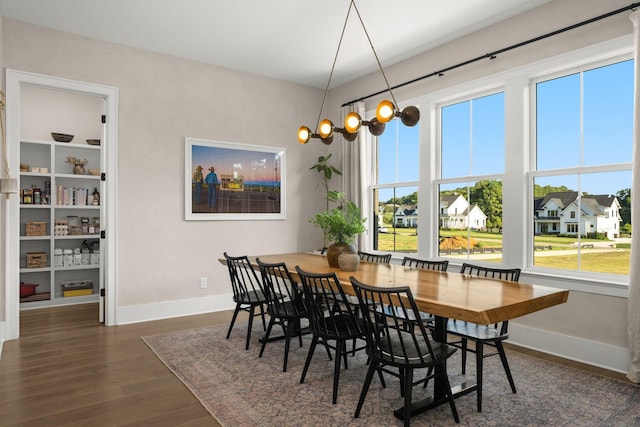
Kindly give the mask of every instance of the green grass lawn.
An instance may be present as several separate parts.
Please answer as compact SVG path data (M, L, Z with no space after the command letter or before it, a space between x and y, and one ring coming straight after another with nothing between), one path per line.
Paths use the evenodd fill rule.
M580 271L595 272L626 275L629 273L630 255L630 244L618 244L616 248L624 250L612 252L604 251L597 253L581 253ZM378 251L408 253L415 253L418 249L418 237L414 228L402 228L393 233L378 233ZM568 270L578 270L578 259L577 254L565 255L548 255L548 251L544 251L548 256L542 256L542 252L536 252L534 266L539 267ZM553 251L571 249L575 248L576 238L552 236L535 236L535 246L546 246L551 245ZM482 247L502 247L502 234L471 231L469 235ZM458 230L441 230L439 234L443 237L460 236L467 237L467 232ZM600 242L602 240L582 238L581 243ZM487 258L482 261L493 261ZM494 261L501 261L500 257ZM394 230L389 226L389 231Z
M585 253L581 254L581 261L580 270L587 272L595 272L626 275L629 274L630 262L630 251L626 251L594 253ZM534 264L537 267L542 267L569 270L575 270L578 268L577 255L562 255L558 256L541 256L535 257Z

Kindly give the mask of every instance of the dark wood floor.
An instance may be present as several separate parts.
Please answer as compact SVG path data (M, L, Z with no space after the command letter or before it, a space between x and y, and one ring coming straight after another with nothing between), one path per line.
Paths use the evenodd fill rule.
M21 311L21 339L5 342L0 363L0 425L4 427L13 426L192 426L215 426L219 425L188 390L160 361L141 339L142 336L229 322L232 312L215 313L105 328L97 322L97 305L86 304L59 308ZM511 350L521 351L556 362L626 381L625 375L510 346Z
M141 339L141 336L230 322L230 311L112 327L105 327L98 323L98 305L86 304L66 307L21 311L21 339L5 342L0 363L0 425L4 427L13 426L203 426L220 426L186 387L170 372Z

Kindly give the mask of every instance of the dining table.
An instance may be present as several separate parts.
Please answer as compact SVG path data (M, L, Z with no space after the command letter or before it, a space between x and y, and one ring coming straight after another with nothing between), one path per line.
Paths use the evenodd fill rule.
M257 269L257 258L266 263L284 262L294 278L297 278L296 265L306 272L319 273L335 272L346 294L356 295L349 278L354 277L359 281L372 286L389 287L409 287L419 310L432 314L435 318L433 336L434 340L447 343L447 319L455 319L484 325L488 325L512 319L557 305L566 303L570 291L546 286L466 275L452 272L443 272L403 266L395 264L385 264L361 261L356 271L347 272L329 266L324 255L313 253L291 253L249 256L252 266ZM445 387L439 380L434 383L434 393L432 397L413 403L411 415L415 415L446 402ZM477 389L470 381L451 387L455 397L471 392ZM396 417L403 418L403 411L401 407L395 411ZM219 261L225 263L224 258Z

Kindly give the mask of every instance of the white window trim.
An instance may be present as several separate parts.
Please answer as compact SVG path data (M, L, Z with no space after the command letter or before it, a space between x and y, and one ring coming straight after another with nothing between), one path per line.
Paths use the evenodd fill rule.
M531 81L545 76L565 74L570 70L589 64L633 58L633 39L632 34L494 75L409 99L407 103L420 106L422 116L420 134L420 181L418 185L418 199L432 201L430 210L423 205L418 222L420 229L433 231L418 234L419 257L436 258L438 253L436 240L438 225L438 191L436 182L439 154L437 127L439 106L452 103L456 100L474 97L480 94L505 90L505 158L510 159L506 163L503 178L503 218L522 218L522 222L505 221L503 228L503 265L523 267L523 276L538 284L572 290L621 297L626 297L628 290L628 276L611 275L562 271L562 275L557 271L527 267L532 259L533 197L529 182L531 152L529 150L532 133L529 127L531 103L529 90ZM483 177L473 177L474 182ZM620 165L623 170L628 165Z

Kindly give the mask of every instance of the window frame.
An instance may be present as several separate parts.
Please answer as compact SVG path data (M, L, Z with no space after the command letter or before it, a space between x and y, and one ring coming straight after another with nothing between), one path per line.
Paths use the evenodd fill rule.
M583 165L553 169L537 170L536 165L536 143L537 139L536 104L536 85L539 83L579 73L625 61L634 59L631 45L631 49L625 52L612 52L604 57L585 57L583 60L546 73L538 73L535 78L531 78L528 89L530 104L529 124L530 128L530 135L528 144L529 158L527 177L530 208L527 220L529 228L527 235L527 258L524 270L528 272L542 275L559 276L575 280L595 281L617 286L628 286L629 275L624 275L567 270L551 269L534 265L534 239L533 226L534 220L533 203L534 183L536 178L565 176L573 176L597 173L616 172L630 172L633 166L631 162L597 165ZM578 222L576 225L577 231L570 231L568 226L567 233L581 234L587 231L579 228L580 219L576 218Z
M564 75L577 68L593 68L599 63L610 63L633 58L634 36L629 34L594 45L562 54L501 72L419 94L400 103L420 105L421 115L419 140L420 154L420 175L418 185L418 199L431 201L431 206L420 203L419 229L432 231L418 234L419 257L437 258L437 233L439 221L438 186L436 182L436 170L440 170L440 157L438 138L438 106L485 93L505 90L505 158L507 159L503 176L503 262L505 266L522 268L522 276L532 283L559 288L626 298L628 294L628 276L562 271L546 271L540 268L532 268L533 252L533 189L531 185L531 142L536 135L532 132L531 119L532 100L530 94L532 81L555 74ZM450 271L457 271L459 266L455 261L450 264ZM492 178L493 176L475 176L471 181ZM601 166L589 166L594 173L602 170ZM365 191L372 191L371 180ZM543 176L547 171L540 171L537 176ZM505 218L521 219L505 222ZM626 166L619 165L620 170L626 170ZM372 163L378 159L373 154ZM443 179L441 183L452 182ZM558 171L554 170L551 174L556 175Z
M459 184L468 186L472 182L476 183L480 181L489 181L494 180L504 182L506 171L506 163L503 167L503 173L498 173L478 175L468 175L450 178L442 178L442 109L449 106L506 92L504 86L495 86L490 88L486 88L480 91L466 93L465 95L449 99L444 102L437 103L435 107L436 127L436 137L435 141L436 151L436 163L435 178L433 181L434 195L431 199L438 212L435 227L432 231L434 236L440 236L440 193L439 189L441 185ZM474 261L468 254L466 259L446 257L440 255L439 240L431 241L433 257L438 258L447 259L451 262L455 262ZM500 263L490 263L491 266L504 265L504 257ZM505 124L506 126L507 114L505 107ZM464 196L470 204L471 202L466 195ZM504 206L504 188L502 198ZM502 238L504 248L504 232ZM505 148L506 146L506 134L505 136ZM467 224L467 232L469 228L469 224ZM506 153L504 159L506 159Z

